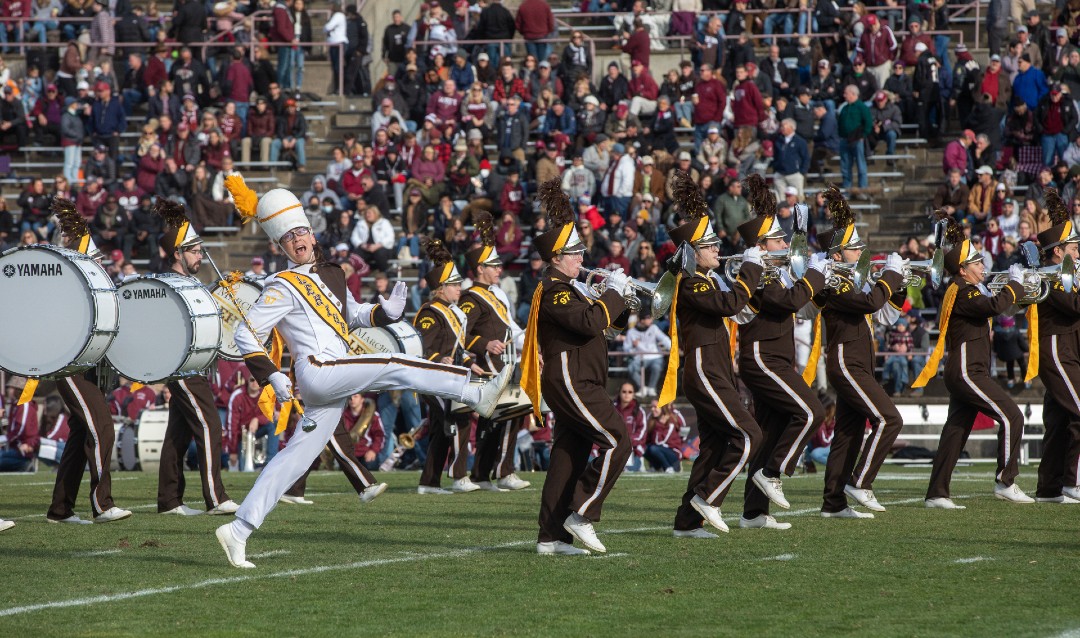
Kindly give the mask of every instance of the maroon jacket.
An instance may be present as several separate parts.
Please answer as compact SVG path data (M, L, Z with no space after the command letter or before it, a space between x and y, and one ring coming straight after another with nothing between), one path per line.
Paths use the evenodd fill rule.
M273 13L273 24L269 35L272 42L279 43L291 43L296 37L294 23L290 11L284 4L280 2L274 6Z
M671 449L675 451L681 455L681 451L683 443L680 433L680 429L685 424L685 420L681 413L677 410L673 410L673 418L665 424L656 419L651 423L652 427L648 437L649 444L657 445Z
M168 79L168 74L164 62L154 54L148 60L144 71L143 78L146 86L158 88L164 81Z
M883 25L877 33L873 33L872 29L868 28L863 32L856 50L864 59L868 67L878 66L887 62L891 62L895 58L898 46L894 34L888 26Z
M659 93L659 88L649 71L648 68L644 68L640 74L634 77L629 80L629 92L631 96L639 96L645 99L652 100L656 100Z
M460 107L463 97L463 93L457 91L452 95L447 95L443 90L439 90L429 97L426 113L433 114L442 122L456 122L458 118Z
M69 421L69 417L66 412L61 411L52 422L46 423L47 417L43 418L41 424L42 428L41 433L42 438L46 438L58 442L66 442L70 436Z
M269 422L258 405L259 396L251 397L247 392L245 387L238 387L233 392L229 400L227 410L227 420L225 426L225 432L222 438L223 451L231 454L239 452L242 433L244 429L253 419L257 419L260 427Z
M650 65L650 54L651 54L649 33L647 29L635 30L628 38L623 48L623 53L629 55L631 60L640 60L647 69Z
M555 31L555 23L553 13L547 2L543 0L524 0L519 7L515 21L516 28L525 40L536 40L546 38Z
M748 79L735 86L732 97L733 122L735 127L748 126L756 128L762 119L763 103L760 93L752 80Z
M647 424L645 410L634 400L628 406L624 407L616 400L614 404L616 412L623 417L629 436L632 449L634 454L639 457L644 454L646 442Z
M7 433L8 441L7 445L9 449L18 450L19 446L24 444L30 446L35 452L38 448L40 439L39 432L39 420L37 404L32 400L20 406L10 406L8 418L9 422ZM25 459L33 456L33 452L29 454L21 454Z
M699 101L693 111L693 124L698 125L706 124L710 122L720 122L723 118L723 114L727 99L726 91L722 83L715 78L707 82L699 80L694 87L694 92L699 96Z
M132 393L129 386L120 386L110 394L109 403L110 412L114 415L127 417L132 420L136 420L147 407L153 406L156 400L156 393L152 388L145 386Z
M380 417L377 411L373 414L370 425L362 437L358 439L354 447L354 455L361 460L368 451L372 451L377 454L382 451L386 438L385 431ZM351 432L356 425L359 415L353 415L347 407L342 414L341 420L346 430Z
M218 359L210 375L210 386L215 398L215 405L219 408L226 408L233 391L244 384L249 373L243 362Z

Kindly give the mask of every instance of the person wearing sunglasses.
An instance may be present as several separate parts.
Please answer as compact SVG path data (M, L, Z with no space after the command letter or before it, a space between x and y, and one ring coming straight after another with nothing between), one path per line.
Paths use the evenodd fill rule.
M302 391L305 403L300 425L285 448L268 463L236 513L236 520L217 529L216 536L233 567L254 568L246 558L246 541L272 511L281 497L308 469L332 437L349 396L360 392L411 391L462 402L486 418L492 414L513 370L511 365L485 384L472 384L473 370L398 353L350 356L349 337L352 329L388 326L403 319L408 293L405 282L398 282L388 296L379 296L379 303L359 303L348 290L342 267L327 261L318 246L301 203L291 191L275 188L259 199L238 174L226 178L226 184L243 219L255 219L271 240L277 243L288 258L291 267L266 279L263 292L247 315L247 328L236 331L236 343L251 374L288 412L295 408L292 376L281 372L280 348L264 349L265 340L275 331L275 341L290 350L296 386ZM279 416L279 429L286 424Z

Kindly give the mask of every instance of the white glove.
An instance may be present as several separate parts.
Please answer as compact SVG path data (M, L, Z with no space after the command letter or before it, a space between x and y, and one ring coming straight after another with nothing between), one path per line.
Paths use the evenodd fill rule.
M626 296L630 279L624 272L622 268L619 268L614 271L613 270L607 278L606 284L608 288L616 291L621 295Z
M388 298L379 296L379 304L392 321L396 321L401 318L405 308L407 300L407 285L403 282L398 281L395 285Z
M753 246L745 250L742 257L742 263L752 263L764 267L763 259L765 254L765 251L759 247Z
M1008 271L1010 282L1014 282L1023 284L1024 280L1025 268L1020 264L1013 264Z
M832 262L823 251L810 256L808 267L810 269L816 270L823 275L827 276L831 268Z
M898 253L894 252L886 257L884 270L894 272L901 275L903 271L904 260Z
M282 402L291 400L292 396L292 383L288 376L279 371L271 374L268 380L275 394L277 401Z

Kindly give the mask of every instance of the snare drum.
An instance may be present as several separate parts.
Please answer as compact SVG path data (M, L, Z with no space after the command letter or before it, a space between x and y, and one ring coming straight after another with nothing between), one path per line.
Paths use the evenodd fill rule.
M117 288L120 308L120 331L106 355L109 362L122 376L144 383L153 383L202 374L215 359L221 342L222 326L219 310L210 292L194 279L174 273L141 276L124 282Z
M60 443L51 439L42 437L39 442L38 458L42 461L52 464L58 464L62 455L62 448Z
M422 338L416 329L408 323L402 322L397 322L384 327L359 328L350 333L349 344L350 355L381 354L390 354L397 353L423 357L423 343Z
M4 299L5 309L0 315L0 368L17 375L32 377L69 376L93 367L105 356L117 333L119 318L117 291L107 273L96 261L81 253L56 246L35 245L12 249L0 257L0 299Z
M263 288L262 284L255 280L246 278L236 284L232 295L228 294L218 283L209 289L221 312L222 337L218 355L221 359L232 361L241 361L243 357L235 343L234 337L237 330L248 330L242 317L238 310L244 315L248 315L260 296ZM270 338L265 344L268 352L270 347Z

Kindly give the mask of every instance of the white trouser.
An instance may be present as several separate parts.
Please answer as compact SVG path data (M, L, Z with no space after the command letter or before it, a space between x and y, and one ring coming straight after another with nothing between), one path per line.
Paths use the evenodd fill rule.
M655 113L657 109L657 101L644 98L640 96L634 96L631 100L629 107L629 112L633 115L637 116L643 114L647 116Z
M778 200L783 201L785 197L785 190L787 186L792 186L796 188L797 192L797 199L800 203L804 201L804 196L805 176L800 173L796 173L786 176L779 173L774 173L774 187L778 194Z
M281 496L308 470L332 437L348 397L359 392L378 392L390 390L411 390L460 402L466 395L477 392L476 386L469 386L470 373L464 368L433 363L404 355L370 355L341 359L318 365L303 359L296 361L297 385L305 404L305 415L318 423L314 431L306 432L298 427L284 449L271 459L240 506L236 517L258 529L267 515L273 510Z

